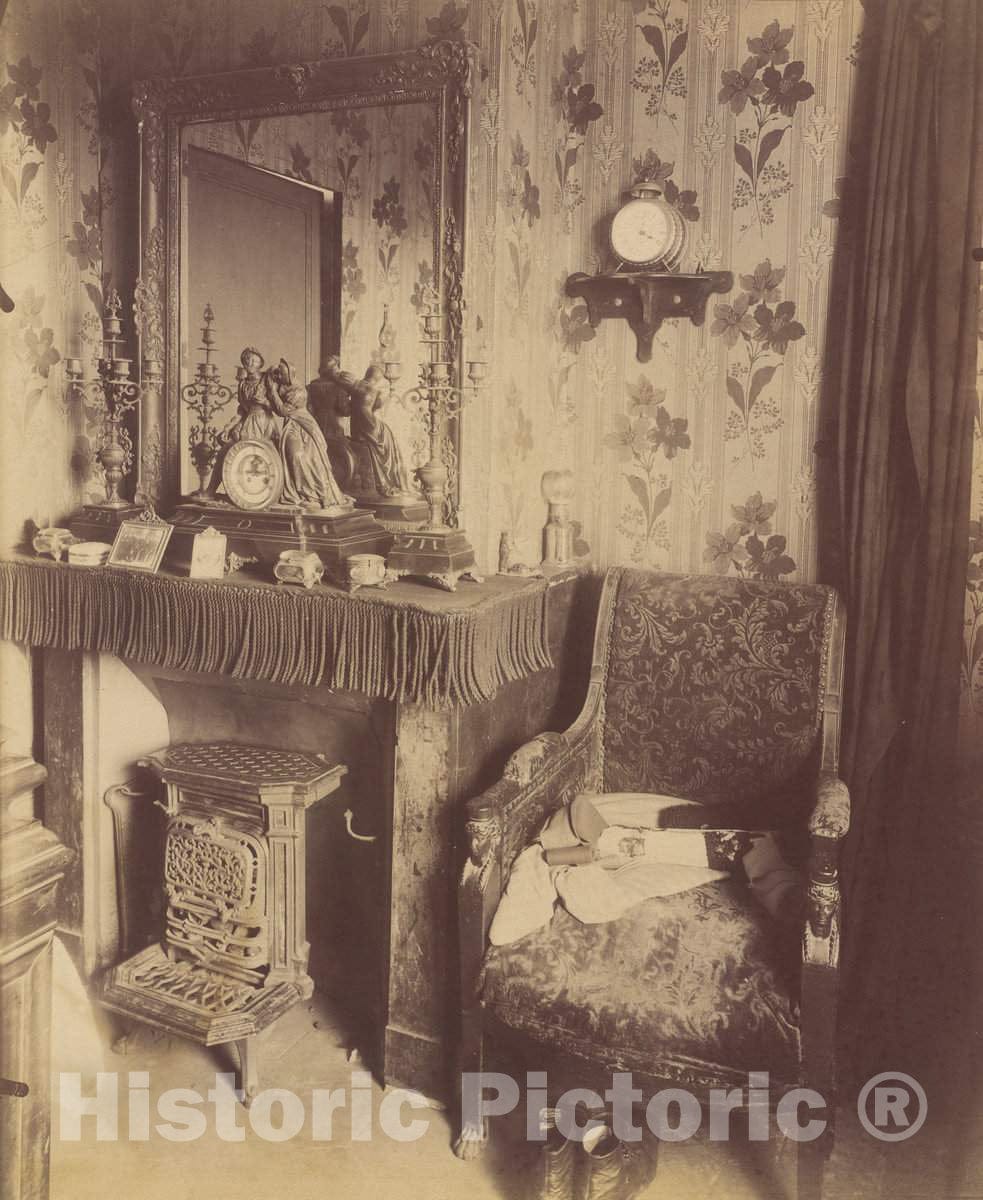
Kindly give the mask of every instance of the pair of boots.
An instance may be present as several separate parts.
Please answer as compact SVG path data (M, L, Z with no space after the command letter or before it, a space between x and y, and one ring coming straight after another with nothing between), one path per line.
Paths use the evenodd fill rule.
M641 1142L622 1142L601 1117L586 1133L580 1142L568 1140L556 1127L555 1110L545 1108L541 1113L541 1126L547 1133L540 1160L540 1186L535 1200L631 1200L639 1195L654 1177L655 1171L654 1153Z

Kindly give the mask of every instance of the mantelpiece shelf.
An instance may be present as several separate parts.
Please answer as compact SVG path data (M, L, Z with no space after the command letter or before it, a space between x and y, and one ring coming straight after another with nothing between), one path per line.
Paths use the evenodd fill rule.
M449 593L398 582L385 591L364 588L355 596L331 587L292 588L240 574L220 580L194 580L164 571L154 574L107 567L89 568L23 556L0 560L0 637L27 645L102 652L156 666L306 687L322 685L392 700L441 706L478 704L491 698L503 685L552 666L547 635L547 594L554 580L492 577L481 587Z
M712 294L729 292L735 280L731 271L685 273L640 271L629 273L613 273L590 276L584 273L577 273L567 277L566 294L586 300L591 325L596 328L603 318L625 319L637 337L637 361L647 362L651 359L653 339L665 319L687 317L697 326L704 324L707 301Z

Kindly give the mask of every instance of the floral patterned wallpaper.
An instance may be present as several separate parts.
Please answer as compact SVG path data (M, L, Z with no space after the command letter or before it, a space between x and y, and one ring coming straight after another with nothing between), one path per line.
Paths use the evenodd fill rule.
M4 23L4 55L0 63L0 284L14 303L13 312L0 314L1 443L0 536L6 548L20 540L26 520L55 521L83 501L89 489L100 490L89 464L89 441L94 431L94 414L66 397L62 365L65 355L90 354L97 346L103 287L101 231L103 216L113 199L99 188L104 148L99 132L100 87L93 31L80 27L70 34L65 11L56 5L23 6L11 5Z
M489 61L477 170L508 180L494 211L478 211L480 251L497 282L493 326L546 351L515 356L516 367L502 378L505 412L487 414L495 455L478 487L492 516L533 559L542 509L533 481L547 466L570 465L577 476L583 535L599 559L772 577L812 577L816 568L814 448L828 276L837 234L836 187L842 163L860 5L848 3L724 3L719 0L613 0L607 4L532 4L517 1L483 12ZM727 268L736 274L733 292L711 299L705 326L669 322L660 329L651 363L639 365L631 332L609 321L591 330L583 302L566 299L562 286L568 272L609 268L607 224L633 180L656 179L686 221L689 238L682 269Z
M570 467L579 485L574 510L594 559L775 578L813 578L817 570L816 464L828 438L817 417L831 266L840 222L847 217L845 143L855 69L863 51L861 0L310 0L103 0L11 0L6 23L2 197L5 271L0 279L19 303L14 315L0 317L8 400L0 419L19 448L10 470L14 500L5 507L4 534L8 543L25 517L62 515L85 489L84 449L88 418L64 402L59 357L89 348L105 276L132 281L136 207L132 136L119 112L133 78L408 48L428 38L470 38L481 50L483 70L471 160L471 327L488 345L492 366L489 385L465 414L462 449L463 519L483 563L494 566L501 534L508 532L519 560L538 561L545 508L539 485L544 470ZM682 267L733 270L733 292L712 298L704 326L668 321L657 334L651 363L638 364L631 331L613 321L592 330L584 303L563 292L569 273L607 269L606 225L633 181L655 178L685 219L689 240ZM966 728L983 729L983 553L975 525L967 599ZM349 304L362 320L356 272L370 269L361 259L347 263ZM980 516L982 450L973 513ZM371 311L365 325L378 328L382 312Z

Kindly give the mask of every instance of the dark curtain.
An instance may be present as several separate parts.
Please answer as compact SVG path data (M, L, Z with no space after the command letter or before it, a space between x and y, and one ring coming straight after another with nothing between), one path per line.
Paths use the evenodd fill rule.
M948 780L955 762L960 661L970 494L979 269L971 254L979 237L983 122L983 4L976 0L867 0L828 332L825 396L829 454L825 513L823 574L845 595L849 626L841 768L854 800L852 828L844 848L843 1060L859 1080L878 1070L920 1068L960 988L958 936L969 878L960 875L953 795Z

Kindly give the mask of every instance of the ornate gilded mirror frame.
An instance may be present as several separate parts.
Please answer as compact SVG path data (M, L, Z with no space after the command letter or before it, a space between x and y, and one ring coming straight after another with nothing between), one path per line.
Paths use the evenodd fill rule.
M179 500L181 451L179 431L180 313L180 207L182 129L192 123L305 113L332 109L422 103L434 106L435 128L433 275L446 316L450 356L461 376L464 337L465 257L469 133L477 62L477 48L465 42L436 42L411 51L346 59L331 59L181 78L154 78L135 85L133 104L139 126L141 150L140 211L141 274L134 294L142 357L163 362L163 387L145 395L139 418L138 497L167 512ZM458 454L456 422L451 431L451 455Z

